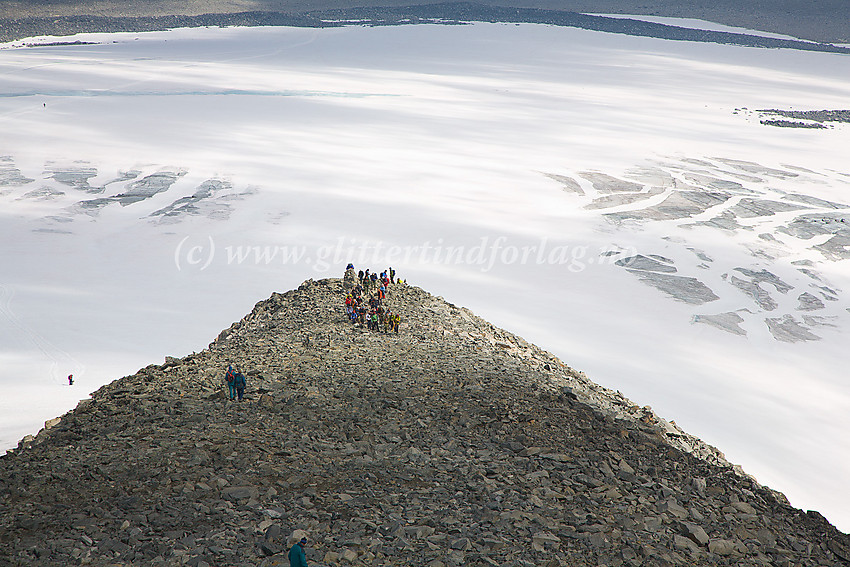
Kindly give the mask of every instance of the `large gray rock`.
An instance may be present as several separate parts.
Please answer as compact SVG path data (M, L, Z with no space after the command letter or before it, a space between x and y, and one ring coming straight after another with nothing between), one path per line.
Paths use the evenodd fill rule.
M685 535L700 546L704 546L708 544L710 538L709 537L701 526L689 523L685 523L686 534Z

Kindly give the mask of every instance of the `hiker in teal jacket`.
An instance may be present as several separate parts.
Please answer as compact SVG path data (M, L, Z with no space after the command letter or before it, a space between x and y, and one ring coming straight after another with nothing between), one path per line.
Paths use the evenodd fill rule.
M236 376L234 382L238 399L241 402L243 399L244 393L246 386L246 379L241 371L237 371Z
M306 555L304 549L304 544L305 546L308 538L304 537L290 549L288 556L291 567L308 567L306 560Z

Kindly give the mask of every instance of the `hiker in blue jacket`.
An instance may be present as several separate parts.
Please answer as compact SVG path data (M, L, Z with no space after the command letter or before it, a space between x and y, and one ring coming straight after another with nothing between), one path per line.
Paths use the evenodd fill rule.
M246 379L241 371L237 371L234 382L238 399L241 402L243 399L244 393L246 386Z
M307 538L302 536L301 540L292 547L289 552L288 557L291 567L308 567L306 560L306 556L304 548L307 542Z

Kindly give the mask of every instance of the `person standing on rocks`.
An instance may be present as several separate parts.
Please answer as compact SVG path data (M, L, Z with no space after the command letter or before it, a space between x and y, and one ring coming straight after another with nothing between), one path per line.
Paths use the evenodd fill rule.
M357 284L357 276L355 272L353 264L348 264L343 279L343 285L346 290L349 291Z
M307 537L303 537L294 545L293 545L289 552L288 557L291 567L308 567L306 560L306 556L304 548L307 542Z
M236 374L231 364L226 373L225 380L227 384L228 388L229 399L231 400L235 399L236 395L236 385L235 387Z
M241 402L243 398L246 386L246 379L244 375L241 371L237 371L234 381L234 385L238 399Z

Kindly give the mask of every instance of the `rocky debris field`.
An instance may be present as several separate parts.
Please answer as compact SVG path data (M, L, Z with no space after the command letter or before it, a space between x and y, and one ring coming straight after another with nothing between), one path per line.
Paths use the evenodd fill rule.
M450 303L412 286L390 286L388 303L403 316L399 334L381 334L350 325L344 316L342 280L305 281L298 289L259 302L250 314L221 333L207 350L147 367L108 385L0 459L0 565L192 566L287 566L286 552L293 538L307 533L310 565L462 566L659 566L676 565L828 566L850 564L850 541L816 512L803 512L727 463L719 452L615 392L604 389L544 351ZM230 362L248 375L247 401L231 402L224 393L223 374Z

